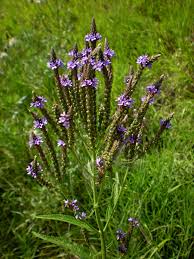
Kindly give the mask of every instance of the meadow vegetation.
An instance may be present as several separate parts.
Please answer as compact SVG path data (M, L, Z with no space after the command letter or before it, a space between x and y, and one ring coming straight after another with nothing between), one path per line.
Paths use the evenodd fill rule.
M69 51L76 41L80 49L84 47L83 38L88 31L91 18L95 17L98 30L103 37L107 37L111 48L115 51L116 55L113 61L114 78L113 83L113 101L123 91L125 86L123 80L128 73L129 64L136 66L136 58L143 54L154 55L160 52L161 56L150 72L146 70L138 86L141 93L150 82L159 78L161 74L166 75L158 102L150 108L147 120L152 122L151 135L157 129L159 119L174 111L174 116L171 129L165 132L158 146L131 167L115 163L114 171L123 175L129 169L122 198L118 205L115 221L109 225L108 250L110 258L120 258L117 248L115 233L118 228L127 228L127 218L131 216L137 217L141 224L141 228L135 230L130 245L128 258L166 258L170 259L181 258L193 258L194 254L193 247L193 203L194 191L193 180L194 164L193 155L194 145L193 128L194 112L193 108L194 90L192 70L193 70L193 12L194 6L191 0L181 1L143 1L125 0L95 1L57 0L27 1L1 0L0 48L1 112L0 143L0 155L1 163L0 174L1 210L0 233L0 250L1 258L79 258L80 253L79 247L73 249L70 242L82 243L84 236L80 231L73 227L69 232L63 222L43 221L35 219L35 215L43 214L64 213L63 199L46 188L42 188L26 174L26 165L29 161L30 156L27 143L29 132L32 126L32 118L29 113L29 105L31 101L33 91L54 101L55 97L53 76L47 65L50 55L50 51L53 46L59 56L67 61ZM72 195L80 193L81 201L90 208L89 201L85 201L83 195L81 173L84 169L74 162L69 173L73 176L71 180L75 185L70 186ZM32 234L33 232L62 237L58 245L43 241ZM100 209L105 213L106 205Z

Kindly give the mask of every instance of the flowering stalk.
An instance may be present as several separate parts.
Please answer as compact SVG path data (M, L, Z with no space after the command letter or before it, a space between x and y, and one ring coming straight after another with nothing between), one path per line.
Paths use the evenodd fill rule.
M93 106L92 108L93 101L92 103L93 97L92 99L93 93L93 89L89 88L84 90L86 91L86 106L87 122L87 128L90 141L91 147L95 148L96 135L96 131L94 117Z
M110 118L110 105L111 93L113 77L112 66L110 60L108 59L105 60L103 54L101 50L99 53L99 54L101 62L106 63L104 62L108 62L107 65L109 66L105 66L105 64L102 68L102 71L104 79L105 86L104 91L104 97L103 106L101 106L100 119L100 128L105 129L107 128ZM107 39L105 39L105 47L104 52L108 58L112 57L114 55L113 51L110 50L109 47Z
M45 137L49 152L52 158L52 162L53 162L55 169L55 176L56 180L58 180L60 173L59 163L58 162L55 150L51 140L49 136L46 128L44 126L42 130Z
M153 98L157 93L159 93L161 85L164 79L164 76L162 75L159 80L152 85L147 87L148 93L145 99L140 107L138 112L127 133L125 134L129 136L127 137L133 136L133 140L131 144L130 154L129 158L132 159L135 153L135 148L137 141L139 132L142 126L143 120L144 117L147 111L150 104L150 100L152 104Z
M98 81L94 76L95 74L93 70L92 72L91 65L90 63L84 66L83 77L82 76L81 87L83 87L84 88L86 100L85 99L86 105L86 113L87 129L90 141L91 147L92 145L94 149L95 148L96 134L96 89Z
M71 106L68 112L68 113L70 117L70 127L67 129L68 143L69 148L73 148L72 147L75 141L75 126L73 118L73 109Z
M48 148L50 153L53 160L53 163L55 167L55 175L56 179L58 179L58 175L60 170L59 169L59 165L57 159L57 158L52 141L51 141L46 128L45 126L46 122L45 124L46 121L42 119L39 119L36 114L32 112L33 113L31 113L35 120L34 123L35 128L39 128L43 133L45 137Z
M58 147L62 150L61 159L60 158L61 162L61 168L60 173L61 171L60 178L61 182L65 181L64 180L64 176L66 171L67 163L67 146L63 140L59 139L57 143Z
M69 92L71 93L72 101L74 104L75 111L76 115L77 115L80 109L80 99L79 88L78 75L79 59L78 61L79 56L77 44L76 43L74 47L69 53L69 55L72 56L72 60L67 63L67 68L71 70L71 77L74 91Z
M58 98L64 110L66 110L67 105L65 99L65 98L62 87L61 86L59 74L58 68L63 66L63 64L61 60L57 59L56 54L54 50L55 49L52 49L51 54L51 61L48 63L48 67L52 69L54 72L55 79L57 88L56 90L57 92Z
M47 110L44 108L43 109L42 107L41 112L45 117L51 126L53 130L57 136L60 136L60 132L57 125L56 124L56 123L53 119L49 114Z
M48 171L49 173L51 169L45 155L43 151L41 146L36 146L36 148L39 154L41 159Z
M167 129L171 128L171 124L170 122L173 117L174 113L171 113L168 117L167 119L163 120L160 121L160 127L158 131L152 140L148 142L144 148L143 152L140 153L141 155L149 151L153 146L157 145L158 142L161 137L162 133Z

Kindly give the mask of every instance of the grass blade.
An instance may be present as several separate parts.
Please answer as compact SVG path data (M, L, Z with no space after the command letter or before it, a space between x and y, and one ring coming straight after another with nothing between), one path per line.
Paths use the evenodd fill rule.
M75 225L80 226L78 227L83 228L89 231L93 232L97 232L99 231L94 228L94 227L87 223L83 221L76 219L73 217L68 215L58 214L51 214L47 215L39 215L34 217L40 219L51 220L60 221Z
M39 238L47 242L53 243L54 244L58 246L62 246L63 247L72 254L75 255L79 256L80 259L88 258L88 256L91 256L91 251L90 251L82 246L77 244L70 241L66 238L64 237L60 237L50 236L42 234L36 232L32 232L34 236Z

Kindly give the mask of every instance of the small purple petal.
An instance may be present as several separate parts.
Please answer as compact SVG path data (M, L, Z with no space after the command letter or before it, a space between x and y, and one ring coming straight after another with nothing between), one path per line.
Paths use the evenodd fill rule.
M96 160L96 166L98 167L102 167L104 163L103 159L100 157L99 156Z
M85 212L81 212L75 215L75 217L76 219L83 220L86 218L87 214Z
M117 127L117 132L120 133L125 133L127 130L127 128L123 127L125 126L120 125L118 126Z
M134 102L134 100L132 98L128 97L123 94L124 95L122 95L117 98L118 106L122 106L126 107L131 108Z
M59 76L61 85L64 87L72 87L72 82L69 78L68 75L61 75L63 76Z
M47 63L47 65L50 69L54 70L60 67L63 67L64 66L63 62L59 59L57 59L53 61L52 60Z
M170 129L172 126L170 122L171 121L169 121L162 119L160 121L160 125L163 126L165 126L166 129Z
M65 200L64 202L64 206L67 207L69 207L69 202L70 204L69 200Z
M78 81L80 81L82 77L83 74L82 73L78 73L77 75Z
M81 52L80 54L76 49L73 49L69 51L68 55L74 57L72 58L76 58L76 59L80 57L81 56Z
M86 79L82 81L81 86L82 87L91 87L96 89L97 88L98 80L97 78L92 78L94 79Z
M118 229L116 232L116 238L118 241L122 240L126 237L126 233L125 232L124 233L122 229Z
M107 48L103 51L105 52L103 53L105 58L107 59L111 59L114 55L115 57L115 52L109 48Z
M154 103L155 99L154 98L150 98L148 103L150 104L148 105L152 105ZM148 96L143 96L141 99L142 103L143 102L147 101Z
M150 85L146 87L146 89L149 93L154 94L160 93L159 92L159 90L154 86L156 85Z
M80 65L80 64L79 60L74 60L76 61L69 61L67 64L67 68L71 70L72 70L79 67Z
M70 127L70 115L64 112L64 113L61 114L59 118L59 123L63 125L66 129Z
M35 130L37 128L43 129L42 128L48 123L46 118L44 117L39 119L34 120L34 126Z
M34 146L38 146L43 142L42 137L38 136L34 134L30 136L29 144L30 148Z
M28 175L31 175L33 178L37 178L38 174L42 171L42 168L39 163L38 163L34 161L33 161L31 162L30 162L26 169Z
M151 64L148 56L146 55L141 55L143 56L139 56L137 59L136 63L141 65L142 67L146 67L151 68L152 64Z
M47 102L46 98L45 98L41 96L35 96L37 97L33 98L32 103L31 101L30 107L33 107L42 109L44 107L44 103Z
M62 147L66 146L65 142L64 141L59 139L57 142L58 147Z
M139 227L140 225L139 221L135 218L130 217L129 219L128 217L128 222L130 222L131 223L133 227Z
M85 41L87 42L91 42L96 41L101 39L103 37L98 33L89 33L91 34L87 34L85 37Z
M98 61L93 65L93 69L97 71L101 71L104 66L104 62L102 61Z

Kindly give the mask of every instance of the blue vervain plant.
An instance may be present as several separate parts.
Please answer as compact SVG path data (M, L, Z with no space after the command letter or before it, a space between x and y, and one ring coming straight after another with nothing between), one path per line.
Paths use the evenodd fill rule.
M111 112L111 95L113 79L112 59L115 54L110 47L106 38L104 48L98 42L102 37L97 31L95 22L93 18L90 33L85 36L85 48L80 52L77 45L68 53L71 58L66 67L53 50L47 66L53 71L56 84L56 92L57 98L55 104L50 104L45 97L34 95L31 104L31 113L34 120L34 128L30 134L29 144L33 158L26 169L28 174L32 176L40 185L47 186L49 190L60 193L61 197L64 201L64 209L66 213L47 215L40 215L36 217L47 220L63 221L71 225L75 225L83 230L84 240L76 246L73 242L67 247L85 258L99 256L107 259L112 243L107 244L110 224L114 218L117 206L122 196L129 169L124 175L114 172L114 164L116 160L130 167L134 161L141 157L157 144L164 130L171 127L170 121L173 115L161 120L157 131L154 137L150 139L144 127L144 119L149 108L159 94L164 77L163 75L153 83L146 87L145 94L139 103L132 98L144 70L151 69L154 62L158 60L160 55L149 56L143 55L137 58L137 68L136 72L131 66L129 74L125 78L126 87L123 92L116 100L117 104L115 112ZM128 215L128 229L125 233L122 229L115 230L115 238L118 242L118 251L123 255L128 253L130 238L134 228L140 227L139 220ZM79 165L83 185L80 190L76 192L77 184L72 181L71 168ZM36 236L53 243L61 245L62 240L55 237L34 233ZM102 88L100 102L97 102L98 85ZM84 198L88 197L88 201L78 202L75 196ZM105 204L108 208L105 215L101 209ZM92 202L92 208L86 208L86 204ZM80 208L85 206L86 211ZM99 81L99 73L101 73Z

